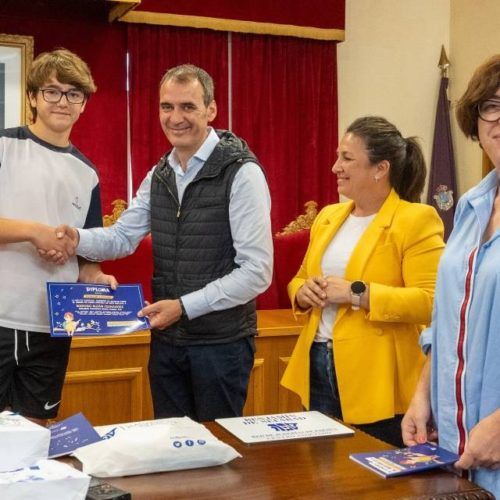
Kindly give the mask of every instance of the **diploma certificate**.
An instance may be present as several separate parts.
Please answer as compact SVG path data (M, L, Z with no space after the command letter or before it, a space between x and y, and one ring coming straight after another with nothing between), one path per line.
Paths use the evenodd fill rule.
M141 284L134 284L120 285L116 290L112 290L110 286L97 284L73 283L49 283L47 285L50 329L50 334L54 337L83 336L96 336L126 334L131 332L150 329L150 324L146 317L140 318L136 314L144 307L144 298Z

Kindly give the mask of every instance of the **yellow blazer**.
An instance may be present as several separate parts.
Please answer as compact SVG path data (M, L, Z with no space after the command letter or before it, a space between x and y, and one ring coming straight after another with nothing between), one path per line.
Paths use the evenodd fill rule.
M346 422L357 424L368 423L392 417L405 412L413 394L424 360L418 341L420 332L425 324L430 323L438 262L444 246L442 222L435 209L428 205L403 201L393 189L379 211L358 242L349 260L345 274L347 280L362 280L369 285L370 312L363 309L354 312L348 304L340 304L333 328L333 353L343 417ZM299 395L305 408L309 408L309 352L320 321L321 309L316 308L303 312L295 305L295 295L307 278L321 275L321 260L325 249L353 209L353 201L327 206L319 213L311 229L309 246L299 271L288 285L288 290L295 314L308 314L308 320L301 333L280 384Z

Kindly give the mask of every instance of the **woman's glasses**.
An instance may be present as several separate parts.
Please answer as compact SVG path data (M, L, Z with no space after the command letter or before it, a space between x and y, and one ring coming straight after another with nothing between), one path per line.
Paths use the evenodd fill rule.
M479 117L483 120L489 122L494 122L500 120L500 99L489 99L479 103L478 108Z

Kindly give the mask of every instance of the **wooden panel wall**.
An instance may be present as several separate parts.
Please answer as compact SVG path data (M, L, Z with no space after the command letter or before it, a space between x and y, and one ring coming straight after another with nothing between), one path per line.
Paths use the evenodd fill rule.
M95 425L100 425L153 418L152 406L147 369L150 335L148 331L117 337L77 337L73 339L68 369L64 386L61 406L58 418L65 418L80 411Z
M123 422L152 419L153 415L147 368L150 336L148 331L115 337L74 337L72 345L70 359L58 419L62 419L81 411L95 425L102 425ZM244 410L245 415L267 414L302 410L298 396L278 385L294 346L301 327L293 318L290 310L266 310L258 312L258 329L259 335L256 340L256 356L250 380L247 401Z

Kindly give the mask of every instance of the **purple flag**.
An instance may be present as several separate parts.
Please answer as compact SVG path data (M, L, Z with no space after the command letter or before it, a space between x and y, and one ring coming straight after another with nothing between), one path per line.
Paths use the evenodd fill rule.
M445 241L446 241L453 227L453 221L457 196L455 168L451 130L449 108L449 103L447 96L448 78L444 77L441 80L436 116L432 156L429 180L427 203L435 207L442 219L445 227Z

